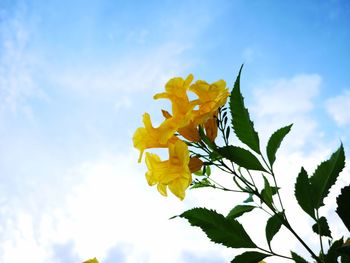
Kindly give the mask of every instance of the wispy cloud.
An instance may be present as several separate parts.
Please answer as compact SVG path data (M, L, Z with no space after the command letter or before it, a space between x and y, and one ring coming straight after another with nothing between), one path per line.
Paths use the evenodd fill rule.
M282 126L294 123L292 131L294 149L302 149L299 147L305 147L308 138L314 136L316 132L317 122L314 117L313 112L315 100L319 94L322 83L322 79L320 75L316 74L299 74L289 78L281 78L276 80L266 81L265 83L256 85L253 91L253 102L252 113L258 117L257 125L261 128L262 134L265 138ZM264 131L270 131L268 134ZM316 135L321 137L321 134Z
M34 79L36 61L37 59L34 53L29 50L31 34L31 29L25 21L26 17L25 9L21 7L15 9L14 14L8 14L5 9L4 19L1 21L0 30L0 87L0 112L9 111L24 114L30 117L31 113L31 108L28 102L29 99L37 97L44 97L43 92L38 87Z
M350 122L350 111L348 110L350 103L350 90L344 90L343 94L330 98L326 101L326 109L327 111L336 123L337 125L342 126L348 125Z

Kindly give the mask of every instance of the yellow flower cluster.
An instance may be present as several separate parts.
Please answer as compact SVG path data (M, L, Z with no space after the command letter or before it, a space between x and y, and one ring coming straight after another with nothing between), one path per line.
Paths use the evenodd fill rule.
M97 259L96 260L96 256L95 258L91 259L88 260L83 262L84 263L99 263Z
M168 148L169 154L169 160L162 161L158 155L151 153L146 153L145 161L148 168L146 175L147 182L151 186L156 185L159 192L166 197L168 188L175 195L182 200L185 198L185 191L189 186L192 181L191 173L199 170L203 163L197 158L190 158L188 147L175 133L179 134L189 141L196 142L200 140L198 129L199 124L203 126L207 136L210 140L214 141L217 135L217 126L216 117L218 113L218 109L225 104L229 93L225 81L221 80L210 84L200 79L191 85L194 76L190 74L185 80L179 77L170 79L165 86L165 92L154 95L154 99L166 99L170 100L172 107L171 113L162 109L164 120L159 127L153 127L150 116L147 112L143 116L144 127L138 128L135 132L133 138L134 147L140 150L139 162L141 161L144 150L151 148ZM198 98L190 100L188 96L189 91L194 93Z

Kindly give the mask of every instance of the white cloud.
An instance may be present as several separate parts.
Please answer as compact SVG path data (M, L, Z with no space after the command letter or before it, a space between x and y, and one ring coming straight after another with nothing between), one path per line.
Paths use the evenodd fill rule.
M350 90L345 90L343 94L334 97L327 100L326 103L326 109L327 111L338 125L340 126L344 126L350 123L350 111L348 110L350 103Z
M117 94L121 92L135 92L150 89L152 90L163 86L166 81L175 74L186 69L190 64L190 62L181 58L182 54L188 47L175 43L167 43L138 55L128 55L123 57L113 65L108 65L101 67L95 67L91 68L85 65L80 68L67 68L58 74L52 75L51 78L62 87L83 95L94 96L106 96L106 94Z
M254 91L254 96L256 100L256 104L255 108L256 112L259 116L265 116L270 114L274 115L278 114L287 116L310 111L313 107L312 100L316 95L318 95L322 79L318 74L299 74L289 79L284 78L271 81L257 87Z
M70 253L81 260L96 256L103 262L108 256L109 252L118 247L124 256L125 262L175 262L180 262L184 251L193 251L203 256L215 253L220 257L224 257L225 253L220 246L211 244L199 230L191 228L189 224L182 219L167 220L172 216L178 214L190 208L191 204L187 202L181 202L171 195L167 198L160 196L155 187L149 187L144 177L144 167L137 166L135 154L114 155L106 154L95 161L82 163L60 176L63 181L71 177L79 178L78 182L70 184L70 188L63 193L61 202L54 206L47 207L37 214L26 213L26 208L20 206L16 208L17 213L12 221L7 222L1 232L0 250L5 253L0 253L0 261L4 262L15 263L30 257L30 253L35 252L35 262L56 262L54 250L58 245L70 244ZM49 194L44 198L51 199Z
M262 84L258 84L253 90L253 105L251 108L252 115L256 117L257 121L255 123L265 142L272 133L272 132L285 125L294 123L291 134L286 138L293 136L293 141L289 143L292 147L288 149L299 149L305 146L307 139L314 136L323 137L322 133L316 131L317 123L313 115L314 101L319 93L322 82L322 78L317 74L299 74L289 79L284 78L268 81Z

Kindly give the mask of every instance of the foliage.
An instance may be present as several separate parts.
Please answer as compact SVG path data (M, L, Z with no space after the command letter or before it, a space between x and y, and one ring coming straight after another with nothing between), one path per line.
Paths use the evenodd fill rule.
M169 161L162 161L152 154L154 163L150 163L150 157L145 158L149 170L146 176L153 170L152 178L147 179L150 185L156 184L159 191L165 195L167 186L178 198L183 199L185 190L189 187L193 189L206 187L245 195L249 197L242 203L236 204L226 216L208 208L194 208L174 217L186 218L191 225L200 228L210 240L230 248L244 248L249 250L232 259L232 263L249 262L260 262L268 257L278 257L300 263L309 262L292 250L288 256L274 251L272 241L278 232L283 228L291 233L307 251L314 262L322 263L345 262L349 262L350 254L349 242L333 236L326 216L321 214L320 208L324 205L324 200L345 166L345 156L343 144L331 154L330 158L320 163L310 177L302 166L296 178L294 191L296 200L303 211L311 217L310 233L314 233L319 243L319 251L314 251L292 227L292 221L285 215L288 207L284 207L274 169L278 150L287 134L292 130L292 124L283 127L272 133L264 150L260 144L259 134L255 129L241 92L240 82L243 65L235 81L232 91L228 94L222 80L210 84L200 80L191 85L192 74L185 80L176 77L167 83L165 93L157 94L154 98L166 98L172 101L172 114L162 111L165 119L158 129L152 126L149 119L144 120L145 127L138 128L133 138L135 147L141 152L154 147L171 149L180 140L188 146L189 158L186 149L182 144L171 152ZM253 241L242 225L238 220L244 220L245 215L260 209L269 215L266 223L265 232L268 247ZM350 231L350 186L345 186L338 197L336 211L346 228ZM226 187L213 180L210 167L214 167L224 172L233 179L233 186ZM188 90L194 92L199 98L191 101L187 95ZM239 141L239 145L234 145L231 138L234 134ZM194 177L191 182L187 182L189 169ZM215 140L219 131L222 138L219 143ZM185 167L194 167L191 163L197 163L195 171ZM228 108L224 105L228 98ZM324 249L328 243L328 250Z

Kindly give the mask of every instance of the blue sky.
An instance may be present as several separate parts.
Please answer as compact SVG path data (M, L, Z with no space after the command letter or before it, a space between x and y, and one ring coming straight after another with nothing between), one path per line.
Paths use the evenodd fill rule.
M203 191L189 191L185 200L181 202L172 197L164 198L146 184L144 177L145 167L136 163L138 152L132 148L131 138L134 131L141 123L141 116L147 110L157 124L161 121L159 107L168 105L152 99L153 94L160 92L169 78L193 73L196 79L204 79L210 82L223 78L231 87L241 64L245 64L242 80L242 89L258 130L264 139L276 128L294 122L293 131L286 141L277 169L291 176L281 181L287 186L294 184L295 176L302 164L312 171L317 163L335 149L341 139L349 153L350 112L348 108L350 101L350 3L345 0L310 1L91 1L19 1L1 0L0 5L0 262L21 262L25 258L33 262L77 262L96 255L104 262L164 262L164 257L171 257L165 262L228 262L235 253L210 243L200 231L179 220L167 221L169 217L195 206L210 205L225 213L231 208L227 201L223 204L220 200L232 200L233 205L237 197ZM324 210L331 216L331 210Z

